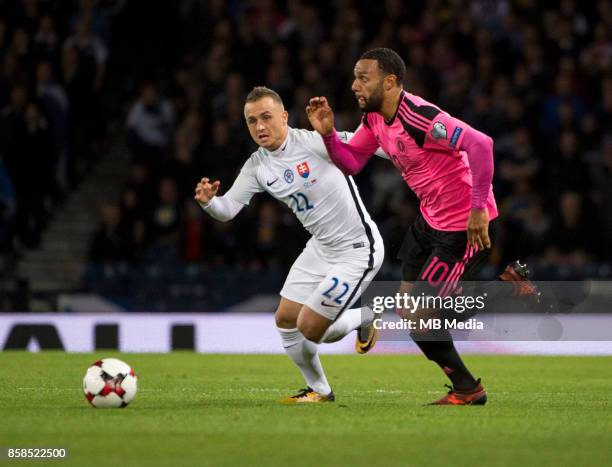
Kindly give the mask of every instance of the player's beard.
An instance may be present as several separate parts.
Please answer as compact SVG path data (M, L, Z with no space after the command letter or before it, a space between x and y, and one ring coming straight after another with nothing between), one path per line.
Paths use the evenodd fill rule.
M382 83L372 94L369 98L364 98L364 102L363 105L360 105L360 109L364 112L379 112L382 108L383 100L384 96L384 92Z

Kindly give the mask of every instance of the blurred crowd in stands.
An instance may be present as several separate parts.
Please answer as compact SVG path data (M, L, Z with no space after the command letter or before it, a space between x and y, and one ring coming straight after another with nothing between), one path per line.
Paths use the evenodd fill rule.
M100 264L139 264L166 257L170 262L213 268L286 271L308 237L287 208L261 194L231 223L214 222L192 201L195 184L203 176L221 180L223 194L254 147L242 117L245 96L253 86L263 84L276 90L284 100L293 127L310 128L304 109L310 96L326 95L336 113L336 128L351 130L359 125L360 113L350 89L354 63L362 52L379 45L396 49L409 67L404 87L495 138L495 192L501 214L493 258L497 268L516 257L530 262L540 278L559 277L545 271L580 270L594 276L612 275L605 265L612 260L612 5L611 1L484 0L394 0L276 1L272 0L144 2L139 5L143 20L153 15L152 27L125 34L115 48L110 48L107 17L94 15L107 2L79 1L74 14L58 17L27 9L47 2L24 1L21 18L0 17L2 128L18 120L23 130L3 142L1 177L11 176L16 198L1 192L4 219L17 209L18 234L25 240L44 223L44 207L39 204L41 191L50 196L70 181L79 149L95 143L98 124L91 110L103 87L106 59L133 37L150 46L139 49L149 57L129 75L131 103L124 111L125 137L131 164L120 199L101 207L101 224L91 243L90 261ZM371 162L357 178L362 195L387 244L387 259L383 274L393 276L397 263L394 256L419 206L391 163L381 159ZM14 75L19 71L26 76L25 84ZM56 172L54 184L45 175Z
M104 95L111 34L111 19L118 2L97 2L93 0L81 0L77 2L62 2L24 0L0 2L0 253L7 254L15 250L38 247L42 232L57 207L86 174L101 154L108 120L105 114L107 108L101 101Z
M337 113L336 127L351 130L359 124L359 112L350 88L354 62L363 51L376 46L393 47L405 58L409 69L405 87L495 138L496 170L494 188L502 214L494 256L498 265L517 257L538 263L541 267L568 268L612 260L612 8L610 2L480 1L427 1L405 2L390 0L384 2L358 1L316 2L287 1L182 2L180 6L181 38L172 70L155 81L143 82L138 96L127 117L128 140L133 157L132 172L119 206L109 208L92 254L95 260L138 259L152 242L172 247L182 260L255 269L287 268L306 240L301 228L284 207L264 195L258 198L231 224L216 223L203 214L192 200L193 188L201 175L220 179L225 190L253 148L243 121L243 99L253 85L264 84L278 91L289 111L291 126L310 128L304 110L308 97L326 94ZM358 178L360 189L387 242L390 265L406 229L418 211L416 201L388 161L374 161Z

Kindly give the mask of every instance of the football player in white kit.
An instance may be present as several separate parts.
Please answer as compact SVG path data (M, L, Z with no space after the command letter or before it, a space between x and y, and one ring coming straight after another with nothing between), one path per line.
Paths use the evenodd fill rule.
M221 182L202 178L195 191L195 199L210 216L221 221L230 221L248 203L254 194L265 191L290 207L303 225L312 236L291 268L280 294L282 298L274 317L285 351L300 369L308 387L296 395L279 401L284 404L334 402L334 395L322 368L317 351L318 343L337 341L357 328L356 352L365 353L376 343L377 331L372 324L373 314L368 307L349 309L379 270L384 258L383 241L375 224L364 207L353 179L344 175L330 160L321 137L317 132L290 128L287 123L288 115L279 94L265 87L256 87L247 96L244 111L250 134L259 147L245 163L231 188L222 196L216 196ZM348 139L352 134L343 132L342 137Z

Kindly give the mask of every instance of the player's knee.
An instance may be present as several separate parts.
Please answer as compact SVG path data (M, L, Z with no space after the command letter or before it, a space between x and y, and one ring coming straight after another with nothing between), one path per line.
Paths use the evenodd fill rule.
M299 331L303 334L305 338L313 342L318 343L321 339L325 331L319 329L311 323L306 320L298 318L297 327Z
M276 326L280 328L287 329L291 329L296 327L296 321L294 316L281 308L278 308L275 313L275 318Z

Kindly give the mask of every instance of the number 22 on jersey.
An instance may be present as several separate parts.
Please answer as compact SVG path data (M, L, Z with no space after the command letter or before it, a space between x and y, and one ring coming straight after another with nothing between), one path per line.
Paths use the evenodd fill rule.
M295 202L296 212L302 212L307 211L314 208L314 207L309 201L306 195L302 193L298 192L289 196Z

